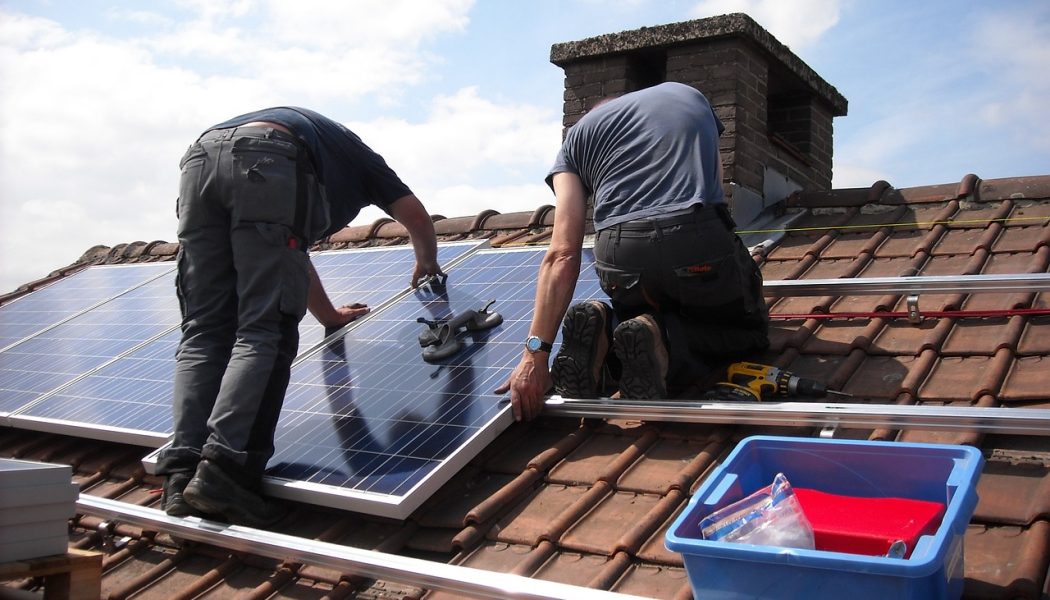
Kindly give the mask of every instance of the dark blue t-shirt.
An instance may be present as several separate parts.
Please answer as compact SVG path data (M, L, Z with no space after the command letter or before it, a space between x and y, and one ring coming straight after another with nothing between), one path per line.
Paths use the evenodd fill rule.
M369 148L357 135L341 124L311 110L295 107L275 107L241 115L209 128L209 130L230 128L256 121L272 122L286 127L300 139L309 151L318 180L324 190L328 206L329 226L319 237L328 236L344 227L367 205L375 205L388 212L389 205L394 201L412 193L380 155Z
M569 130L554 165L546 179L551 188L554 173L569 172L579 175L588 193L594 194L594 228L598 230L628 221L678 212L700 203L711 205L725 202L719 171L718 138L724 128L705 97L696 89L681 83L668 82L619 97L593 109Z

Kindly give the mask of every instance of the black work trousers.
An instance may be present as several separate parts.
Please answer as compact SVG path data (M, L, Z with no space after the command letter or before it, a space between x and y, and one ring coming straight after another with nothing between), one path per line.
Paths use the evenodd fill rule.
M617 318L621 321L646 313L655 316L663 329L670 357L668 382L686 383L706 378L711 370L731 361L768 349L768 309L763 298L761 273L735 231L732 219L724 205L698 206L690 213L672 217L632 221L598 231L594 249L601 286L612 302Z

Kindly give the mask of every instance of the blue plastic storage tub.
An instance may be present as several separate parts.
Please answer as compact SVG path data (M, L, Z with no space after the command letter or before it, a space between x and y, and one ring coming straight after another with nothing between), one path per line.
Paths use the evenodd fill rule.
M984 459L977 449L967 446L755 436L742 440L725 461L711 473L666 533L665 542L670 550L681 553L696 599L790 598L909 599L960 598L963 585L963 538L977 501L976 486ZM946 505L944 517L934 536L922 536L907 559L702 540L699 524L705 516L770 484L777 472L783 472L793 486L849 496L906 498L942 502Z

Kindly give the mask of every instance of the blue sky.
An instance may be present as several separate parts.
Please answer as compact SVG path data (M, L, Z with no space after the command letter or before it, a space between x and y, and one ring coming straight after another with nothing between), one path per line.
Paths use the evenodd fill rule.
M501 212L530 210L553 201L542 180L560 142L562 71L548 62L551 44L602 34L733 12L747 12L849 99L849 115L835 120L834 187L865 187L882 178L899 187L960 181L969 172L986 179L1050 173L1050 3L1040 0L991 2L816 0L531 0L274 0L121 2L112 0L0 0L0 217L0 291L7 291L70 263L95 244L174 239L177 162L186 146L206 127L234 115L271 105L294 104L312 107L350 126L385 157L434 213L459 217L491 207ZM381 215L370 210L357 220L366 223Z

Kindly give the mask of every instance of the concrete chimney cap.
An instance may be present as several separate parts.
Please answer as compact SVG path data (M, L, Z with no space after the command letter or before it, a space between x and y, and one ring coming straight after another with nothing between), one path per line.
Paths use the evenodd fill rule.
M602 35L581 40L555 44L551 46L550 61L561 68L581 60L605 56L634 53L641 50L673 47L731 36L741 37L751 42L806 83L816 95L830 106L835 116L845 116L848 104L846 98L789 49L749 16L741 12L717 16Z

